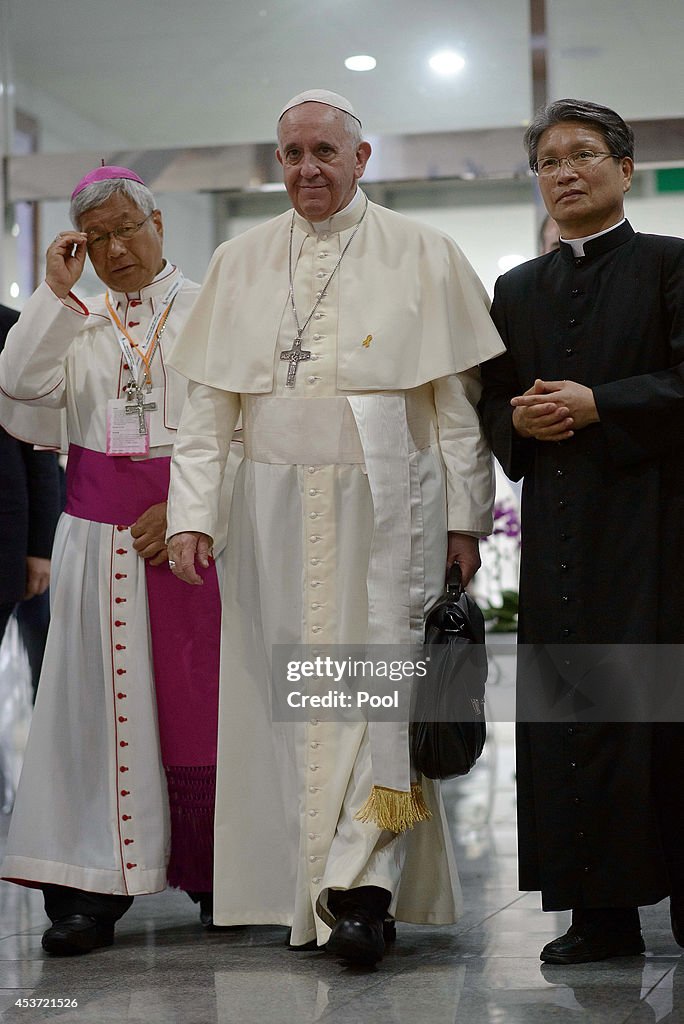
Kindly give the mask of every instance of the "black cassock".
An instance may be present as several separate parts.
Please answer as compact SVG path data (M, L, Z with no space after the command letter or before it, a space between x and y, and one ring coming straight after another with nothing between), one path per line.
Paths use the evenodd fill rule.
M489 442L509 477L523 480L519 642L528 645L599 645L680 644L684 638L684 240L636 234L627 222L586 244L584 257L574 257L571 245L517 267L498 280L491 312L508 352L482 366L483 392L480 408ZM655 903L684 882L684 725L663 723L597 724L612 721L605 709L598 722L518 722L517 734L520 888L541 890L545 910ZM574 437L559 443L521 439L512 429L510 399L531 387L535 379L576 381L592 388L601 422L578 431ZM546 681L561 707L574 683L558 666L563 660L551 657ZM645 685L674 685L667 657ZM525 662L519 661L518 696L526 694ZM594 686L602 686L600 674L594 673ZM614 677L605 686L620 686Z

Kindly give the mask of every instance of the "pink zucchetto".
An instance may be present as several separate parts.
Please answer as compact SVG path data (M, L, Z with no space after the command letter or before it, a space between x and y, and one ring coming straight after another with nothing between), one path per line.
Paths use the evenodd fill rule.
M113 165L104 165L96 168L84 176L77 184L71 195L72 200L82 191L90 185L101 181L113 179L128 179L139 183L145 185L145 182L133 171L127 168Z
M361 121L350 102L343 96L332 91L320 89L312 89L295 95L285 106L279 114L279 121L287 111L301 104L308 102L316 102L324 104L346 112L356 119L361 126Z

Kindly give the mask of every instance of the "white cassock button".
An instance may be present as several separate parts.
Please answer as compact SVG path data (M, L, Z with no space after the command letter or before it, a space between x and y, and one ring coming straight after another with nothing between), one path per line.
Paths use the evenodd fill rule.
M322 560L319 558L314 558L310 559L310 564L314 566L316 566L320 564ZM319 539L321 538L316 538Z
M310 583L311 588L317 588L321 586L323 582L316 580L315 580Z
M322 337L320 334L314 334L312 340L316 341L320 341Z
M312 488L310 489L309 490L309 495L311 496L315 496L319 494L320 493L318 489Z
M318 312L314 314L314 319L319 320L323 318L324 318L325 314L321 312Z
M313 474L316 472L316 468L312 466L309 466L308 468L308 472L309 474Z
M320 609L321 605L319 602L312 602L310 606L312 610L316 611Z
M314 855L310 855L309 857L309 861L312 863L313 863L319 858Z
M312 627L312 631L314 634L318 634L322 631L323 627L316 625Z
M320 299L322 295L322 291L321 293L320 291L316 293L315 297L318 299Z
M317 815L317 810L313 809L312 808L309 812L309 816L312 817L318 816Z
M312 786L307 787L309 788L309 792L313 794L314 793L318 791L318 787L312 785Z
M319 724L319 720L315 719L311 719L309 723L313 726L315 726Z
M319 876L317 876L312 878L312 882L316 884L320 883L321 879Z
M319 535L311 535L309 539L311 543L316 543L321 540L321 536Z
M319 234L319 238L324 241L328 240L329 236L330 235L326 232Z
M325 271L321 270L315 275L319 278L323 278L327 276Z
M318 836L314 833L309 833L308 836L309 840L315 840L317 837Z
M313 376L309 376L307 379L310 384L316 383L317 377Z

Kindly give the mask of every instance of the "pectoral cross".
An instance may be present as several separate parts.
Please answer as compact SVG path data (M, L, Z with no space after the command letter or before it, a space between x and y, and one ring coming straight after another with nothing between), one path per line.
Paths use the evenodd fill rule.
M145 394L143 388L139 387L133 380L126 385L124 389L130 401L132 398L135 404L125 406L125 410L127 415L137 414L139 419L138 434L143 435L147 434L147 429L145 419L145 413L149 411L153 411L157 409L157 404L154 402L145 403Z
M310 350L302 350L302 344L301 335L298 335L294 341L291 349L281 353L280 357L281 361L288 359L289 363L286 380L286 387L295 387L295 380L299 362L309 360L312 354Z

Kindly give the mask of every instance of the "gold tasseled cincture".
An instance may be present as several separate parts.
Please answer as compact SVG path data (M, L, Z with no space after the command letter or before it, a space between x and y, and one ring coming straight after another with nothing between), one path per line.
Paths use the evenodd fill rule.
M356 814L355 818L363 822L372 822L381 828L397 833L413 828L417 823L431 819L432 815L424 800L421 785L414 782L409 792L374 786L365 804Z

